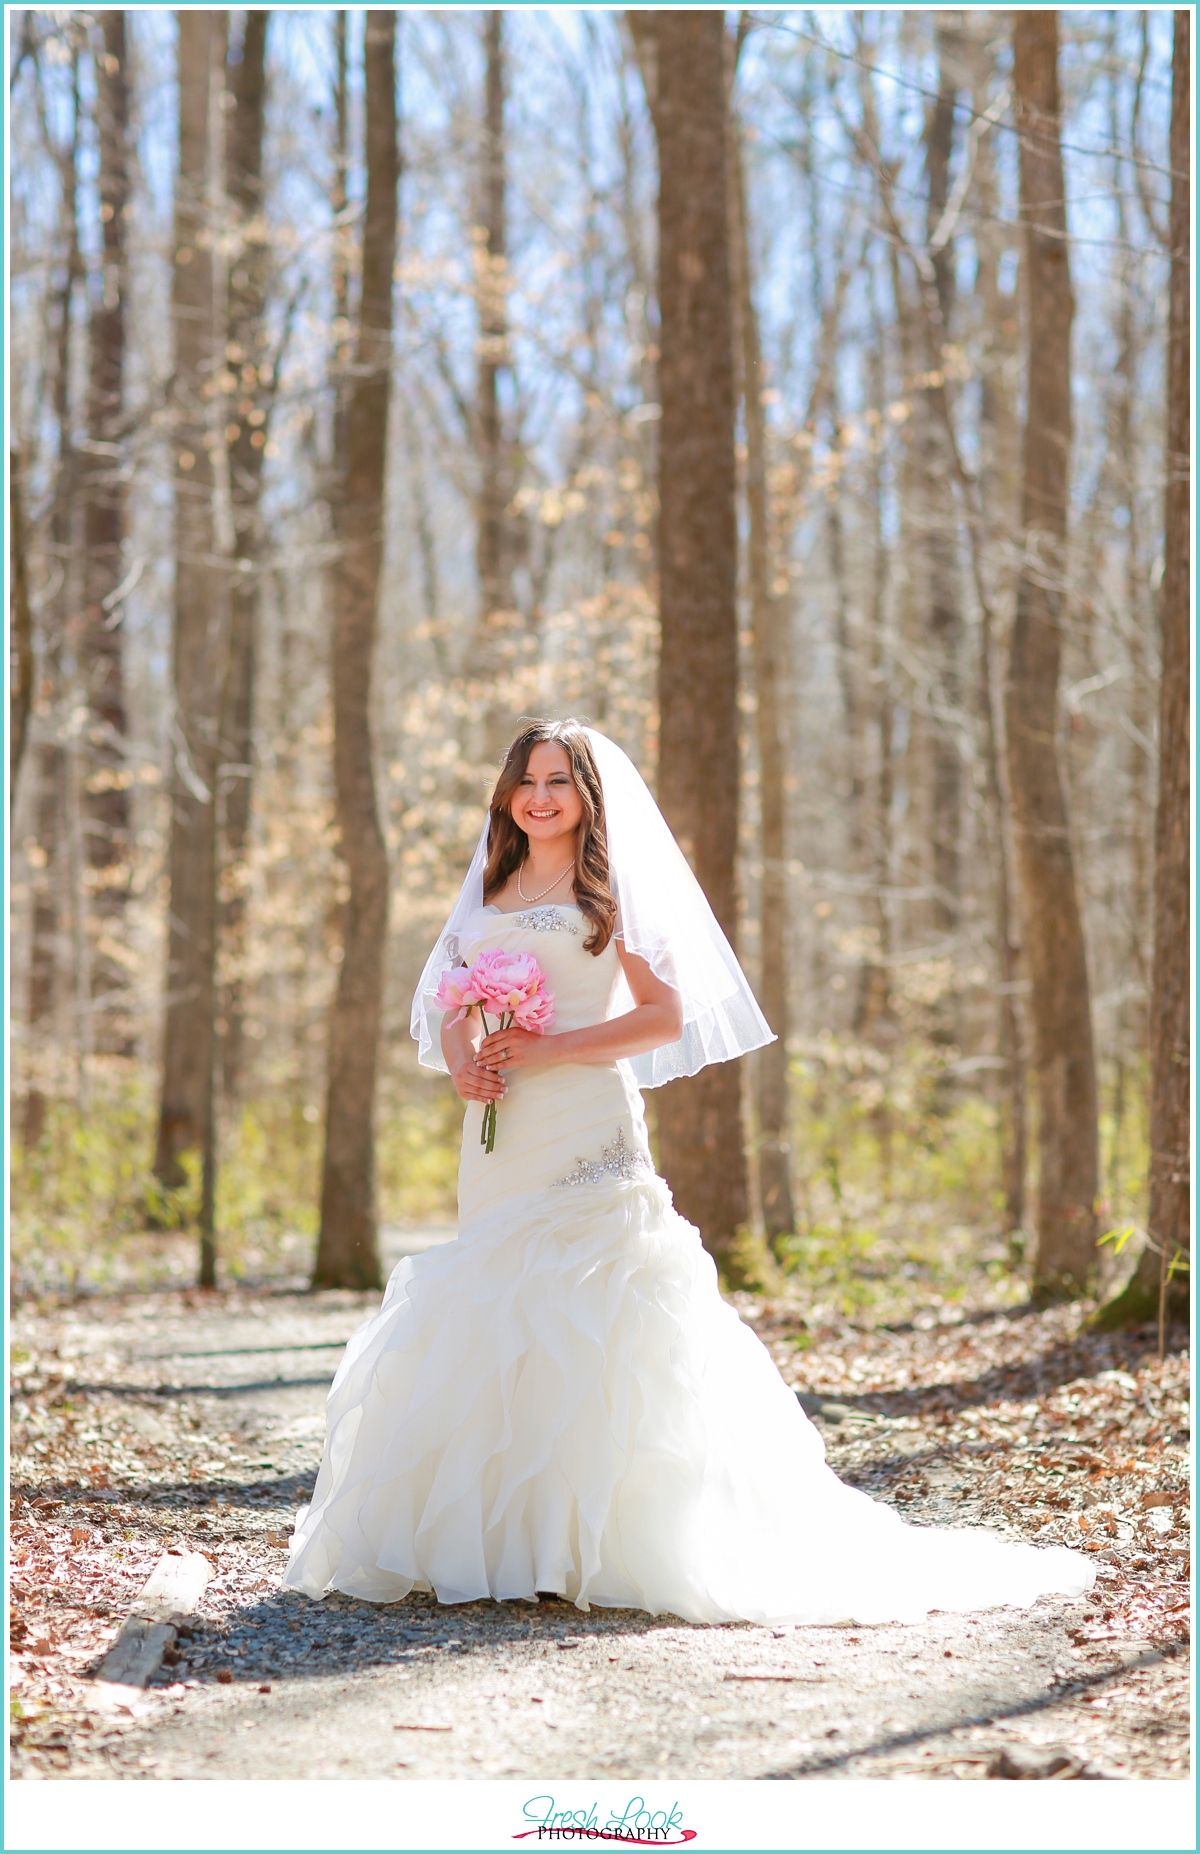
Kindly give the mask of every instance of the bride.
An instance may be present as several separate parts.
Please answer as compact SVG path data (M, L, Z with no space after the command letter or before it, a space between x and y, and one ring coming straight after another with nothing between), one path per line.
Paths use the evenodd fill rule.
M638 1083L651 1086L762 1045L772 1037L735 958L640 775L617 745L575 721L526 725L509 749L471 867L414 998L413 1027L425 1065L448 1070L466 1108L459 1173L459 1238L397 1265L379 1311L352 1336L330 1391L325 1449L311 1504L299 1511L285 1583L318 1598L332 1589L380 1603L431 1590L443 1603L555 1593L579 1605L628 1606L711 1624L731 1620L868 1623L1086 1592L1095 1575L1078 1553L1002 1542L984 1531L917 1528L837 1479L825 1463L822 1441L758 1340L721 1296L713 1263L653 1169ZM442 973L492 950L533 953L555 997L556 1020L548 1034L439 1024L434 1002ZM494 1151L480 1143L481 1118L488 1102L498 1104Z

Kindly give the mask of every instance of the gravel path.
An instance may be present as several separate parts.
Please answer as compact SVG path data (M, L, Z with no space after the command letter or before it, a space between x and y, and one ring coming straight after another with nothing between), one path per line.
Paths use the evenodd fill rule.
M14 1559L16 1710L13 1775L135 1778L380 1777L968 1778L1019 1772L1157 1778L1188 1774L1188 1669L1181 1629L1094 1638L1119 1567L1103 1562L1098 1595L1087 1601L873 1628L702 1628L619 1610L581 1614L565 1603L441 1606L421 1596L382 1609L337 1596L319 1604L279 1589L284 1537L319 1460L325 1391L345 1339L377 1297L236 1289L211 1298L163 1292L19 1311L15 1326ZM159 1553L173 1543L207 1551L217 1569L177 1660L128 1712L100 1712L87 1678ZM822 1422L834 1467L878 1494L901 1484L907 1517L960 1524L982 1510L938 1427L917 1412L859 1422L829 1406Z

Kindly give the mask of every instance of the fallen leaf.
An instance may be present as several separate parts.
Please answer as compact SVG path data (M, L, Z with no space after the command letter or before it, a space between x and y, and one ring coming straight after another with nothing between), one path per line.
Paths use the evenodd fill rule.
M289 1535L285 1532L276 1532L272 1531L267 1533L267 1545L277 1545L281 1547L286 1548L290 1541Z

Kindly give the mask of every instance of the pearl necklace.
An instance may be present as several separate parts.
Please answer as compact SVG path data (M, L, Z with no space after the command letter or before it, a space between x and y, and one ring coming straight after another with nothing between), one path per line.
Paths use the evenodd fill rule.
M527 903L535 903L551 892L554 887L575 867L574 863L566 867L552 883L538 894L531 896L525 894L521 884L521 866L518 867L517 876L517 887L520 898Z

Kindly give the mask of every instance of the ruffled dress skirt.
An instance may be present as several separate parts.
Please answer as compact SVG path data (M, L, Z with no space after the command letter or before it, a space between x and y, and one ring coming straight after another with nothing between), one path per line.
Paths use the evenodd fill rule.
M285 1583L317 1597L333 1589L379 1603L430 1590L444 1603L556 1593L579 1605L625 1606L712 1624L731 1620L868 1623L1084 1593L1095 1575L1079 1553L1003 1542L984 1531L919 1528L837 1479L825 1462L822 1441L755 1336L720 1295L713 1263L651 1166L638 1092L621 1067L524 1072L500 1105L496 1152L481 1152L478 1107L467 1109L457 1239L398 1264L379 1310L351 1339L330 1391L325 1452L311 1503L299 1513Z

